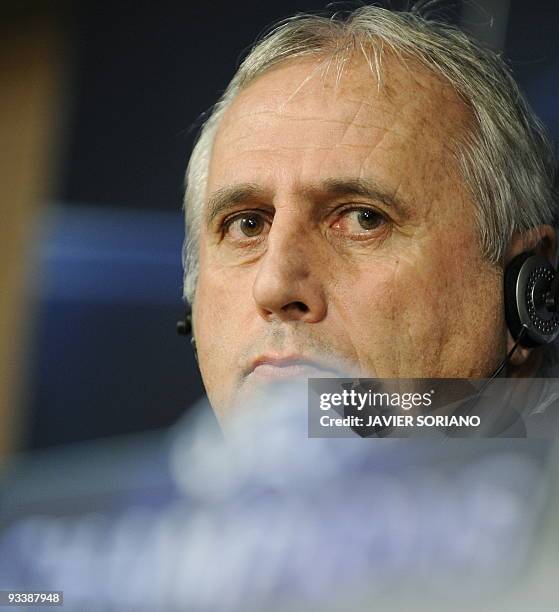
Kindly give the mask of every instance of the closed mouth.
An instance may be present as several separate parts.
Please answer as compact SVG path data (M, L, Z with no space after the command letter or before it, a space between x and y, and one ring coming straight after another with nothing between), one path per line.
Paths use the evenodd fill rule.
M319 362L299 357L284 357L283 358L262 356L255 360L252 365L248 374L252 377L265 380L273 380L289 378L308 378L330 376L340 376L339 372L333 368Z

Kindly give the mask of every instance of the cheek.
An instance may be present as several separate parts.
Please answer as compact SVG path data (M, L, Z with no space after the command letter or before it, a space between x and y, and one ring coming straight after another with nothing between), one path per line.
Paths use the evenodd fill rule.
M230 299L228 295L228 283L220 282L216 276L208 271L201 251L200 268L193 311L194 326L200 370L207 389L212 389L215 385L214 381L219 380L227 370L227 347L231 345L227 334L231 327L221 324L224 317L234 321L232 313L236 302Z
M477 364L489 361L498 341L500 315L499 306L499 277L477 261L466 266L467 258L454 255L447 257L439 252L424 249L421 253L415 253L384 261L380 260L361 270L339 288L337 300L341 323L347 331L355 354L364 368L386 377L436 376L445 374L474 371Z
M200 368L206 387L224 389L230 384L238 367L239 355L243 349L243 341L247 337L249 310L248 306L252 300L252 289L253 275L246 270L223 266L207 257L203 245L200 251L200 269L194 306L194 320Z
M236 308L240 300L231 295L230 283L220 280L210 273L205 272L199 277L196 295L194 314L195 326L199 356L206 356L213 361L215 368L219 366L225 355L221 359L212 359L217 355L229 344L230 337L233 333L233 327L237 318Z
M433 288L432 273L423 269L415 257L407 257L370 259L369 265L350 275L344 275L345 281L337 284L336 296L334 300L339 317L338 325L345 330L354 355L364 370L386 377L404 375L425 356L427 345L440 345L442 340L440 331L444 310Z
M425 265L418 264L416 260L411 261L404 257L400 257L392 270L386 270L384 275L379 279L378 292L374 299L377 311L383 314L384 327L394 338L392 353L397 353L401 361L411 358L411 354L424 353L428 343L440 344L441 323L444 327L445 311L445 296L440 287L448 287L448 279L441 278L440 271L429 270Z
M234 382L232 377L235 349L235 340L232 327L235 323L235 306L239 301L229 299L227 284L216 282L209 273L205 272L199 275L193 311L194 327L197 349L199 368L206 391L218 419L225 413L227 401L226 392L232 388Z

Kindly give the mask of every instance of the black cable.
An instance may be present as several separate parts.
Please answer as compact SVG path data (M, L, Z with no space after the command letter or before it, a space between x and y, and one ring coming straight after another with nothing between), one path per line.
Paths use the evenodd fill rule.
M528 329L526 325L523 325L521 330L512 348L496 369L489 379L487 379L483 385L473 397L466 401L466 405L461 407L461 416L468 416L477 405L481 397L481 395L492 381L499 376L520 344L521 341ZM457 430L459 426L452 426L450 429L450 435Z
M502 371L506 366L519 345L527 330L528 329L526 325L523 325L514 345L507 355L488 380L484 384L479 391L477 395L480 395L490 382L496 378Z

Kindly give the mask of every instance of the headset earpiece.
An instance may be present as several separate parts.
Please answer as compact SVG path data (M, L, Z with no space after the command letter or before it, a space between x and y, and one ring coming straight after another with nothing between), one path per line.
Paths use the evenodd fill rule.
M186 336L191 335L190 341L192 346L196 362L198 363L198 358L196 342L194 337L192 323L192 312L188 306L185 313L184 319L179 320L176 325L177 334Z
M504 293L506 322L511 334L515 340L519 338L521 330L526 329L519 343L526 347L533 347L552 342L559 334L559 316L557 312L557 300L555 295L558 284L555 280L556 272L551 263L545 258L532 252L525 252L514 258L506 268L504 278Z
M190 309L187 308L184 318L178 321L176 325L177 332L179 335L183 335L187 336L192 333L192 315Z

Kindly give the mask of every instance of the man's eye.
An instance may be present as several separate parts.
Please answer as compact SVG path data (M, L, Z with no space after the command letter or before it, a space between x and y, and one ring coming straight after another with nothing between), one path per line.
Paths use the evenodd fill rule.
M262 234L265 230L268 222L261 215L254 213L246 213L232 218L225 223L225 230L232 238L237 239L253 238Z
M374 210L369 208L355 208L343 211L341 215L334 225L334 228L345 233L356 234L362 234L372 230L376 229L385 222L385 218L380 214Z

